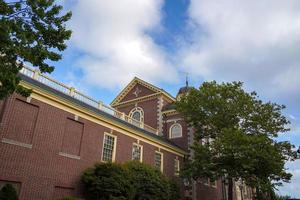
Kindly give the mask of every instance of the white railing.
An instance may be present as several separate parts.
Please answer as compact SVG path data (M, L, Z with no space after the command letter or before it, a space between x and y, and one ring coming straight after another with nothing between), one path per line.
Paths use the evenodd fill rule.
M76 90L75 88L67 86L53 79L42 74L37 70L34 70L26 66L21 69L20 73L31 78L36 80L52 88L70 96L78 100L96 108L109 114L115 117L132 124L145 130L155 134L158 134L158 130L153 128L152 127L147 125L142 122L138 121L119 111L118 111L111 107L103 104L103 102L94 99Z

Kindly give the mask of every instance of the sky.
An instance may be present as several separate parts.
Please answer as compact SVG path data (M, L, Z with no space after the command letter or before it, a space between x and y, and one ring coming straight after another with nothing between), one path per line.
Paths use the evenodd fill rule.
M291 122L289 133L280 136L279 140L289 140L298 147L300 143L300 0L254 0L250 1L228 0L224 1L212 0L89 0L82 1L76 0L59 0L58 3L64 6L65 11L71 10L73 14L72 19L67 23L67 27L73 31L71 39L67 42L68 48L62 54L62 60L53 64L57 69L50 75L58 80L108 104L109 104L125 85L136 76L166 90L175 96L179 88L185 84L185 78L188 73L189 84L195 87L199 87L203 81L215 80L219 82L238 81L244 82L244 88L248 91L257 91L261 100L274 102L288 106L284 112ZM289 171L294 175L291 182L279 188L278 194L289 195L300 198L300 160L286 165Z

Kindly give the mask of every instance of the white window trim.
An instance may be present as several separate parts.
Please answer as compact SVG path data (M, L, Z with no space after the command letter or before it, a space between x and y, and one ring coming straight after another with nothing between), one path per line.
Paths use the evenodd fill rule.
M157 153L161 155L161 162L160 171L163 172L163 168L164 162L162 161L164 161L163 157L164 159L163 154L163 153L159 151L155 151L155 153ZM155 158L155 157L154 156L154 158ZM155 163L154 162L154 164L155 164ZM155 167L156 167L156 166L155 165Z
M130 121L132 124L132 119L134 119L132 116L135 111L136 113L136 111L140 113L141 118L140 123L140 127L143 128L144 126L144 112L142 108L140 107L136 107L132 109L129 113L129 117L131 118Z
M169 138L171 139L175 138L179 138L182 137L182 128L181 124L180 124L176 122L177 123L172 124L169 129ZM173 137L172 134L172 129L175 125L179 125L181 130L181 135L179 136Z
M140 157L140 162L144 161L143 160L143 146L137 143L133 143L132 148L132 154L133 152L133 146L135 145L140 147L141 148ZM132 159L133 161L133 156Z
M104 161L103 158L103 152L104 148L105 136L107 135L113 137L114 137L114 145L113 149L112 158L111 162L115 162L116 153L117 141L117 136L106 132L105 131L103 137L102 150L101 161L103 162L107 162L109 161Z

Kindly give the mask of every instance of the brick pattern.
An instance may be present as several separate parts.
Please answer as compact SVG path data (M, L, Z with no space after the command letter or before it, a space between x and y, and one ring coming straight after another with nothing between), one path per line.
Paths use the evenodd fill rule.
M6 138L19 142L21 142L27 144L32 144L32 140L33 136L39 109L38 106L28 103L19 99L16 99L13 105L13 108L11 116L9 120L9 124L6 130L5 137Z
M70 126L65 122L74 118L74 114L66 112L62 110L36 100L32 98L30 105L25 104L26 99L16 94L9 98L5 107L3 121L3 126L0 130L0 141L4 138L6 133L4 130L8 130L10 125L10 119L15 115L27 115L33 112L31 106L39 108L32 140L32 148L23 148L25 147L0 142L0 180L14 181L21 183L20 199L25 200L49 200L61 195L70 194L80 197L82 193L80 182L80 176L82 171L101 160L104 131L117 136L116 157L116 162L123 162L131 160L132 148L132 143L137 143L137 140L106 127L94 123L83 118L79 118L79 121L73 121ZM80 135L80 129L82 129L82 135L80 151L80 159L75 159L60 155L65 140L75 141L74 147L66 148L69 153L78 154L78 139L71 138L71 134ZM154 166L154 153L160 149L140 140L140 145L143 145L143 162ZM174 163L175 155L167 151L161 150L164 155L164 173L173 177L174 173ZM22 100L22 107L15 107L15 102ZM65 133L67 125L72 131L68 132L66 138ZM147 113L149 112L151 105L144 107ZM75 188L72 191L61 188ZM178 159L183 163L182 157ZM153 103L157 106L157 100ZM76 123L82 124L83 128L79 125ZM154 118L155 123L156 125L156 118ZM29 119L35 120L33 117ZM26 127L28 125L22 124Z
M60 198L73 196L75 195L74 188L71 188L59 186L55 186L54 188L53 197L51 198L55 199L59 199Z
M166 116L164 119L164 136L179 146L187 151L188 149L188 127L186 123L183 119L181 115L177 114L175 115ZM175 123L179 123L182 127L182 137L174 138L170 138L169 135L170 127Z
M65 128L61 152L67 153L73 155L80 155L80 150L83 133L83 127L84 127L83 123L67 118Z
M21 184L20 182L10 181L4 180L0 180L0 190L7 184L9 184L13 186L17 193L18 195L20 192L21 188Z

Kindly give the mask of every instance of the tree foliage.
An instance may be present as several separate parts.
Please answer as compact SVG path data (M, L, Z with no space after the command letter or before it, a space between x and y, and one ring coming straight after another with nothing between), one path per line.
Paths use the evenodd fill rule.
M174 200L179 199L180 195L179 194L179 189L177 183L173 180L169 179L165 176L159 171L155 169L150 166L143 164L137 161L133 161L131 162L127 162L124 166L130 173L131 180L132 184L135 189L135 193L134 198L136 200Z
M233 185L233 181L241 180L251 187L256 188L257 194L262 194L279 185L283 182L288 182L292 175L285 170L284 166L285 162L296 158L296 152L292 150L294 146L288 142L279 142L275 140L279 133L283 133L289 130L286 126L289 122L282 113L285 106L269 102L265 103L261 101L255 92L248 93L242 89L242 82L237 82L217 84L215 81L203 83L199 89L192 89L177 102L177 110L183 114L188 122L195 129L195 139L192 147L194 151L194 157L186 166L184 173L187 176L195 179L202 178L209 178L216 179L219 177L226 177L229 184L229 198L232 198Z
M2 189L0 191L0 200L17 200L19 199L18 196L17 192L14 187L10 184L5 184L7 185L4 185Z
M85 186L85 192L87 196L87 199L92 200L96 200L120 199L132 199L133 193L133 188L130 181L129 176L129 172L123 167L119 164L109 163L98 163L92 168L88 169L83 173L82 180Z
M132 161L124 164L106 163L99 163L84 172L82 178L85 187L85 191L88 200L108 199L112 200L115 199L122 200L120 199L133 200L174 200L179 199L179 190L176 182L167 178L159 171L145 164L140 163L136 161Z
M22 68L25 62L29 63L34 66L39 68L40 71L51 73L55 68L46 63L47 60L58 61L61 57L60 52L66 49L65 41L69 39L71 35L71 31L66 29L65 24L71 17L71 12L61 15L62 6L56 5L54 4L54 0L24 0L10 1L0 0L0 100L16 91L24 96L29 95L29 91L19 85L20 79L17 75Z

